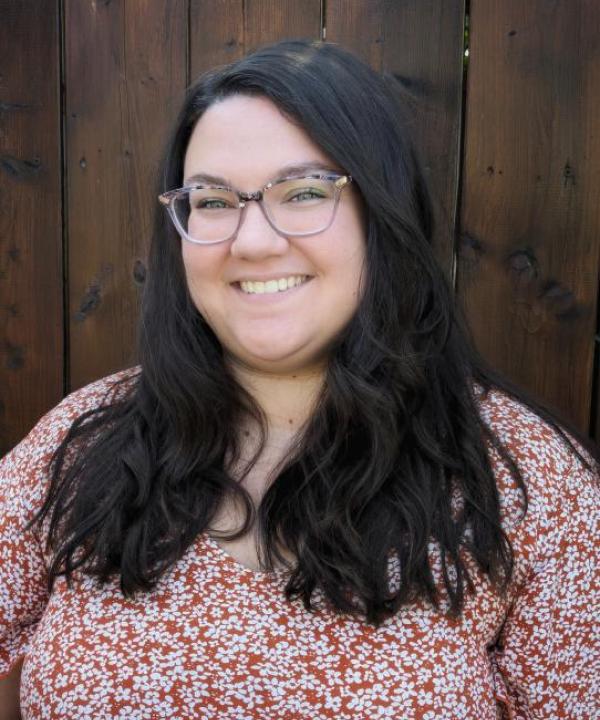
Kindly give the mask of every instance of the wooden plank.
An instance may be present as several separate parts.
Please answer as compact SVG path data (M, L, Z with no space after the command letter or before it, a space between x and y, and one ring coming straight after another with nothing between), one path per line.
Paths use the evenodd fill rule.
M122 3L66 1L65 27L66 39L65 55L67 152L70 313L70 381L71 389L132 363L139 295L145 272L144 262L155 205L155 174L170 125L177 111L186 85L188 0L134 0Z
M191 79L195 78L202 73L216 66L225 64L240 58L244 53L244 41L243 0L190 0L190 57Z
M321 0L246 0L244 10L244 43L246 53L266 44L281 40L298 38L318 40L321 36Z
M471 0L466 149L458 287L480 349L495 365L566 414L582 431L588 431L600 244L600 204L597 197L600 184L600 42L600 4L581 0L570 2Z
M18 3L0 0L0 44L2 59L0 74L0 173L2 189L0 201L0 456L22 438L40 416L60 400L63 389L62 351L63 347L61 188L60 133L60 50L58 4L52 0L24 0Z
M379 72L383 71L383 47L385 40L386 0L328 0L326 7L325 24L327 41L336 43L353 52Z
M321 32L321 0L191 0L190 11L190 42L191 74L193 78L210 68L238 59L248 52L265 44L289 38L319 39Z
M356 53L378 70L396 78L410 98L409 108L414 110L411 131L414 142L420 152L423 169L432 194L436 227L434 242L437 257L451 279L454 266L454 240L458 186L462 104L464 15L464 0L406 0L399 2L384 0L329 0L327 4L326 25L327 40L338 43Z

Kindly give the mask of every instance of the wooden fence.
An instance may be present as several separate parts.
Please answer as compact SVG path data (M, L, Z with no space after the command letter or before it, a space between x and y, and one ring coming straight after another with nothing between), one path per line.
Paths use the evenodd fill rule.
M549 402L598 440L597 310L600 225L600 2L591 0L229 0L0 0L0 451L8 450L63 395L94 379L132 363L136 315L145 275L145 256L154 202L151 184L166 134L189 82L205 69L234 59L263 44L283 38L324 38L355 51L380 71L394 74L422 103L419 137L427 175L438 202L437 255L454 283L481 350L496 366Z

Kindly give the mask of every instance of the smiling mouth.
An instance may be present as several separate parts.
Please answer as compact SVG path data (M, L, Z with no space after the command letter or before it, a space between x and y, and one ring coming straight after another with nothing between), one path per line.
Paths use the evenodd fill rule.
M256 281L244 280L234 283L244 294L271 294L280 293L304 284L310 280L313 276L305 275L296 275L265 281Z

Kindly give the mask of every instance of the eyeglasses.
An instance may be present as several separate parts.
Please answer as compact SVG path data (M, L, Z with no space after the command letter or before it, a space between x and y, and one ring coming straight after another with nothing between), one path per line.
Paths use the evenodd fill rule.
M269 225L280 235L298 237L316 235L328 229L334 220L342 190L352 182L351 176L334 173L318 173L299 177L289 177L269 182L262 189L247 193L225 186L198 184L168 191L159 195L158 199L166 208L179 234L188 241L198 244L216 244L233 238L241 227L248 201L257 201Z

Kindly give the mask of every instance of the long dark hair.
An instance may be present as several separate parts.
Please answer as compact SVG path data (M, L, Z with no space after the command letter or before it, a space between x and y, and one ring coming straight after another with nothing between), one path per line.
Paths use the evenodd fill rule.
M357 182L368 216L365 290L357 312L335 343L317 408L272 481L256 513L246 489L228 471L228 459L240 457L235 429L250 416L266 434L263 412L230 374L219 342L192 303L186 284L179 240L162 209L157 207L140 325L139 368L129 374L112 400L78 418L53 456L49 492L36 520L50 516L48 543L53 552L50 581L78 570L96 576L101 584L118 575L123 594L148 591L210 524L223 498L233 496L245 505L246 521L234 538L258 522L262 562L267 571L291 552L295 558L286 588L287 598L300 597L308 609L317 587L340 612L361 612L369 622L378 623L405 604L423 597L439 608L440 594L426 550L431 539L440 547L448 611L459 615L472 582L462 555L466 550L501 592L510 580L513 566L512 548L500 522L498 491L488 453L493 446L512 470L527 508L525 484L515 460L480 415L475 389L499 388L526 403L564 435L551 414L487 366L476 351L431 246L432 214L426 186L400 114L403 110L389 82L342 48L321 42L289 41L265 47L241 60L203 75L189 90L164 157L157 192L181 186L185 151L196 121L210 105L233 94L253 94L269 98ZM392 589L387 570L392 555L399 561L400 583ZM568 425L571 432L598 458L597 449ZM459 493L463 510L453 513L452 493Z

